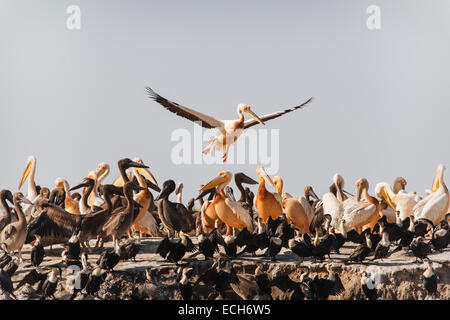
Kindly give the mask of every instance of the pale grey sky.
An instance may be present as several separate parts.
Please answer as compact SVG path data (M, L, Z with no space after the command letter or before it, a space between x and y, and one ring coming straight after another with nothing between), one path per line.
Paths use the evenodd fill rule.
M170 140L171 133L178 128L194 129L189 121L174 115L146 97L144 86L150 86L165 97L221 119L235 118L237 103L249 103L258 114L265 114L302 102L311 96L316 99L308 107L267 123L267 128L280 128L280 176L284 178L286 191L296 196L303 193L304 185L311 184L320 195L326 192L336 171L343 176L349 191L354 191L354 182L362 176L368 179L372 190L376 182L385 181L390 183L398 176L404 176L408 182L407 188L421 193L430 186L438 163L450 164L449 131L450 1L403 0L289 1L132 1L0 0L0 134L3 152L0 161L0 187L16 190L28 156L32 154L37 157L36 183L53 187L57 176L65 177L71 185L77 183L101 162L108 162L112 168L108 183L117 176L116 161L123 157L142 157L160 183L169 178L185 182L185 200L195 194L200 184L207 182L220 170L243 171L256 179L256 165L173 165L169 156L175 143ZM381 30L368 31L366 8L373 3L381 8ZM68 30L66 9L71 3L81 7L81 30Z

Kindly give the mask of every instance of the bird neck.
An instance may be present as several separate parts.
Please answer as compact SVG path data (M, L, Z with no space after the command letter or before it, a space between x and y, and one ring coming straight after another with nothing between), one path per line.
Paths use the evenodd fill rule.
M18 222L21 223L26 222L25 216L21 207L18 199L16 198L14 198L13 201L18 218Z
M6 201L5 197L4 196L0 198L1 205L3 208L5 212L5 217L8 219L10 219L11 215L11 210L9 206Z

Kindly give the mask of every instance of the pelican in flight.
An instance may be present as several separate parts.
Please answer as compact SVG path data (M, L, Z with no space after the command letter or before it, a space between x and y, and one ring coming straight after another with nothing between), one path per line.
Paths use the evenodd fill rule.
M265 125L264 121L270 120L303 107L310 102L312 98L297 106L287 109L269 114L260 117L254 113L249 105L243 104L239 104L237 110L239 119L235 120L218 120L213 117L204 114L194 110L170 101L156 93L151 88L146 87L147 92L151 98L168 110L180 116L195 122L205 128L211 129L216 128L220 131L214 138L210 140L207 148L203 150L203 154L208 154L211 149L219 151L223 151L223 162L226 162L227 158L227 153L230 145L234 143L242 133L244 129L251 127L259 123ZM243 112L253 119L245 121Z

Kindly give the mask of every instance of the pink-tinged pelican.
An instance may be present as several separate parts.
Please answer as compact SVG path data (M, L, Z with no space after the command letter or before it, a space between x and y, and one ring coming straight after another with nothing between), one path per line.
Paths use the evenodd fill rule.
M432 193L417 203L417 204L414 208L414 215L416 220L422 218L428 219L433 222L434 225L437 225L444 217L449 207L449 192L447 187L444 182L443 177L445 169L445 165L439 164L432 187Z
M217 187L214 200L208 206L214 208L217 218L224 222L227 227L227 235L231 234L232 228L242 230L245 226L251 232L253 232L253 228L252 219L249 212L243 208L241 204L234 200L230 195L225 193L224 189L230 182L233 176L231 172L225 171L220 171L217 177L216 177L201 187L199 191L203 191Z
M257 116L251 109L251 107L245 104L239 104L237 110L239 119L235 120L218 120L213 117L204 114L194 110L170 101L156 93L151 88L147 87L146 90L150 97L168 110L182 117L186 118L199 124L203 127L209 129L216 128L220 131L214 138L210 140L207 148L203 150L203 154L208 154L211 149L219 151L223 151L223 162L226 162L227 158L227 153L230 145L234 143L242 133L244 129L251 127L259 123L265 125L264 121L267 121L279 117L284 114L294 111L304 106L310 102L312 98L309 99L300 105L291 108L265 115L261 117ZM245 113L253 119L245 121L243 113Z
M58 187L63 188L65 192L65 210L70 213L73 214L80 214L79 202L75 200L71 197L71 193L68 181L60 177L57 177L55 181L55 186Z
M283 183L281 178L277 176L272 180L266 172L262 166L258 166L257 171L258 176L259 180L259 187L258 192L256 196L255 202L255 206L259 215L265 224L270 216L274 220L283 213L283 203L281 195L282 191ZM272 193L266 189L266 183L276 188L276 192Z

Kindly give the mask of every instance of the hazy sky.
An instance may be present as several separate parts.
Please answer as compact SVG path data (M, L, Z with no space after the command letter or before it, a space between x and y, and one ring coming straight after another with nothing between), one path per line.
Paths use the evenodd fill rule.
M2 148L0 163L0 187L16 190L28 156L32 154L37 157L36 183L53 187L56 176L64 177L74 186L101 162L108 162L113 169L107 183L117 176L117 159L141 156L160 183L169 178L185 182L185 200L195 194L199 186L214 177L219 170L242 171L256 179L256 165L176 165L171 162L172 132L179 128L193 129L192 123L169 112L146 96L144 86L150 86L165 97L221 119L235 119L237 103L247 103L260 115L295 105L312 96L316 99L307 108L266 123L269 129L280 129L280 176L284 178L285 190L296 196L303 193L304 185L311 184L319 195L327 191L334 173L339 172L346 180L346 189L354 192L354 182L362 176L368 179L372 190L376 182L385 181L392 183L395 177L404 176L408 182L407 189L422 192L430 186L438 163L449 165L450 153L449 143L450 1L361 1L197 1L126 1L0 0L0 133ZM381 30L368 30L366 8L373 3L381 8ZM69 30L66 26L68 5L78 5L81 10L81 30Z

